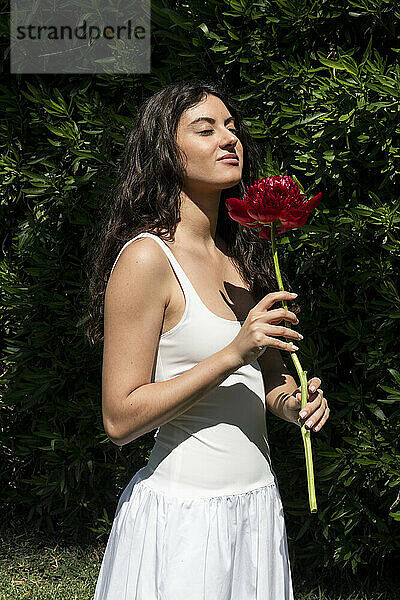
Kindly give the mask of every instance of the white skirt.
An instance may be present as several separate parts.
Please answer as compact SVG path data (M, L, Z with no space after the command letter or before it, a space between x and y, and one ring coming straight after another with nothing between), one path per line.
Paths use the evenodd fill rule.
M121 494L101 565L93 600L192 600L294 600L283 509L279 490L275 482L244 493L209 497L188 498L168 495L151 488L151 482L142 476L145 468L141 468L132 478Z

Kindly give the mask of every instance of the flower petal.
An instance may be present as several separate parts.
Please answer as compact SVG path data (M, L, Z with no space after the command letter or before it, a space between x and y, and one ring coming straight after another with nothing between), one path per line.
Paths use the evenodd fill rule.
M310 200L308 202L306 206L307 213L308 212L310 212L320 203L322 194L320 191L319 193Z
M237 198L230 198L225 200L225 204L228 211L233 211L238 214L244 216L245 213L247 216L247 206L245 202L244 201Z
M299 219L295 219L291 218L288 214L288 216L282 216L280 217L280 221L282 224L283 225L287 227L297 227L299 222Z
M281 210L278 208L274 208L270 206L263 207L265 206L259 205L261 206L254 206L248 207L247 211L248 215L258 221L265 223L269 223L280 217Z
M227 206L229 216L234 220L244 225L253 224L253 220L248 214L247 210L247 206L245 202L236 198L230 198L225 201L226 208Z

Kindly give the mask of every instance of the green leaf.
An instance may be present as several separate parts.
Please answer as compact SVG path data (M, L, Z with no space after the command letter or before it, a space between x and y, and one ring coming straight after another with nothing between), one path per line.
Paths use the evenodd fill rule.
M201 29L202 29L203 32L207 35L209 34L209 30L206 24L204 23L201 24L197 26Z
M394 378L400 387L400 372L395 369L391 368L388 368L388 370L390 373ZM399 392L400 394L400 389Z

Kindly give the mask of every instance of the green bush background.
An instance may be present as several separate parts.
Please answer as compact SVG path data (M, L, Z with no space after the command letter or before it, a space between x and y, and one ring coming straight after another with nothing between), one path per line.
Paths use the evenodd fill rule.
M0 137L2 258L0 264L3 342L0 415L2 458L0 469L2 521L16 528L22 519L28 527L77 539L107 539L119 494L137 469L144 465L154 441L153 432L119 449L104 434L101 415L101 351L91 349L84 336L87 307L86 255L97 234L96 223L102 211L102 195L113 181L128 128L141 100L173 80L206 76L226 84L264 155L264 174L295 174L309 195L322 191L322 201L305 226L277 239L280 263L299 295L301 332L305 335L299 356L308 376L318 376L332 412L322 432L312 435L318 514L309 513L304 451L299 429L267 413L269 438L285 511L292 567L309 573L335 572L374 579L384 576L399 557L400 486L399 417L400 386L399 207L398 165L399 153L399 9L396 1L349 0L312 2L307 0L175 2L152 1L152 74L119 75L2 75ZM283 357L297 379L292 362Z

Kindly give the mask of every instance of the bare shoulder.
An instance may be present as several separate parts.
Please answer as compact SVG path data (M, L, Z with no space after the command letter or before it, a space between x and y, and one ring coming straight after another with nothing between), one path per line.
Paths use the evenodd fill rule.
M106 296L110 296L115 292L120 292L121 288L130 289L133 285L136 289L138 286L145 287L150 283L154 292L159 291L165 295L166 302L169 297L169 279L170 271L167 258L164 252L157 242L151 238L147 237L135 239L125 247L121 253L110 275L107 286Z
M159 272L167 272L167 258L159 245L154 239L147 237L142 237L132 241L124 248L119 257L110 276L110 280L114 273L128 269L146 267L150 268Z

